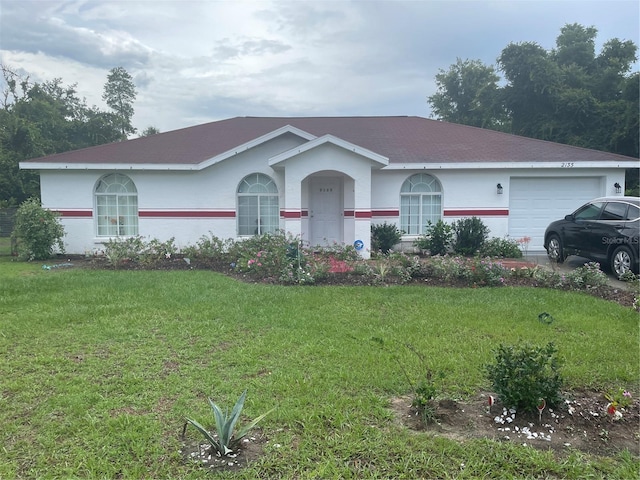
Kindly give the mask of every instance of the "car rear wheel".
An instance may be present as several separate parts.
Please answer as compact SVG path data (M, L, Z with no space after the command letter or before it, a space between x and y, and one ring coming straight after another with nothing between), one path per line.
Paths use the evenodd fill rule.
M619 277L631 269L632 259L632 254L629 248L625 246L619 246L614 252L611 258L610 264L612 273Z
M547 249L547 253L550 260L561 264L564 260L564 255L562 246L562 242L558 236L554 234L549 237Z

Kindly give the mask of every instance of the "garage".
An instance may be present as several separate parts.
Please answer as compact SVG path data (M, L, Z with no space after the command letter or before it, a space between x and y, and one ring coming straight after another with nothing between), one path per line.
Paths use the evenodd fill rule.
M529 252L543 252L544 232L549 223L571 213L584 203L592 199L603 195L603 185L604 179L600 177L512 177L510 181L509 196L509 223L508 230L510 239L518 239L527 236L532 238L529 247Z

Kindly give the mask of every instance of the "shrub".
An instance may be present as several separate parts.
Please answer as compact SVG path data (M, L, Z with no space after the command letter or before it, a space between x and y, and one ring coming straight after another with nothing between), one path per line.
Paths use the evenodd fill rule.
M486 257L511 258L521 258L523 255L518 242L519 241L503 238L494 237L484 242L480 249L480 255Z
M133 236L135 237L118 238L110 238L104 245L104 254L108 261L114 268L118 268L120 266L126 261L139 261L144 253L147 247L142 236Z
M178 249L175 244L175 237L173 237L164 242L157 239L151 239L144 247L141 257L142 262L148 265L152 265L165 259L169 259L177 253Z
M234 243L233 239L223 240L214 235L213 233L209 232L209 236L204 235L197 241L195 246L188 246L182 249L182 253L187 257L197 259L204 259L216 261L226 261L229 250Z
M470 277L473 283L480 285L486 285L495 286L505 284L505 279L509 274L511 272L500 263L492 260L489 258L482 258L476 257L467 261L467 264L471 271Z
M43 208L38 200L34 198L30 198L21 204L16 213L14 229L12 233L12 238L17 244L18 259L30 261L50 258L56 248L64 254L64 245L62 240L65 234L63 226L59 222L57 214L47 209Z
M331 245L327 246L314 246L313 250L316 256L323 258L333 258L337 260L348 262L358 262L363 259L353 245L341 244L335 242Z
M488 237L489 231L480 218L474 217L460 219L452 224L455 235L455 240L453 248L456 253L468 256L473 255L479 251Z
M596 288L607 285L608 281L606 274L600 270L600 265L596 262L590 262L582 266L577 268L566 274L566 280L570 287L578 290L583 289Z
M492 384L494 390L500 397L505 406L535 412L542 398L548 407L557 407L562 401L560 390L563 384L559 371L559 361L557 355L557 350L552 342L543 347L533 346L527 344L520 346L506 346L501 344L498 348L495 363L486 366L487 375Z
M316 261L310 251L302 248L300 239L291 235L286 235L282 232L258 235L236 242L229 248L229 257L236 270L262 279L294 284L305 284L314 283L319 278L327 274L328 267Z
M375 224L371 225L371 248L372 252L380 252L383 254L388 254L393 247L401 241L402 233L395 224L388 224L385 222L382 224Z
M425 230L425 234L419 237L414 243L415 246L424 251L429 251L431 255L445 255L449 252L453 239L453 231L452 226L439 219L435 224L429 222Z

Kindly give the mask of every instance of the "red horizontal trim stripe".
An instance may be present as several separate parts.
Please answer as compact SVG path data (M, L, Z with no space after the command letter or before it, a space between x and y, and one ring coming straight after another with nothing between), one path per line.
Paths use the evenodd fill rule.
M372 212L370 211L356 211L355 214L355 218L371 218L372 214Z
M372 210L372 216L377 217L394 217L399 216L399 210L389 209L385 210Z
M63 217L83 217L90 218L93 216L93 212L89 210L56 210L56 212L60 214Z
M495 216L509 216L509 209L461 209L459 210L444 210L444 216Z
M236 214L235 211L139 211L139 216L147 218L235 218Z
M280 211L280 216L285 218L286 219L294 219L299 218L303 215L301 211Z
M308 217L309 214L307 210L303 210L301 213L301 216L304 217Z
M344 216L347 217L354 217L355 215L355 211L353 210L344 210Z

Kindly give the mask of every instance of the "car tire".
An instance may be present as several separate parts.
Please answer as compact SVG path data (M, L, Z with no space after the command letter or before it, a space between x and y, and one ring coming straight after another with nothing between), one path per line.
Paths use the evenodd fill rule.
M616 248L612 255L610 259L610 264L611 272L618 277L621 277L627 271L631 270L632 266L632 262L633 258L631 250L625 246L621 246Z
M547 245L547 254L550 260L554 262L561 263L565 260L562 243L558 235L554 234L549 237Z

